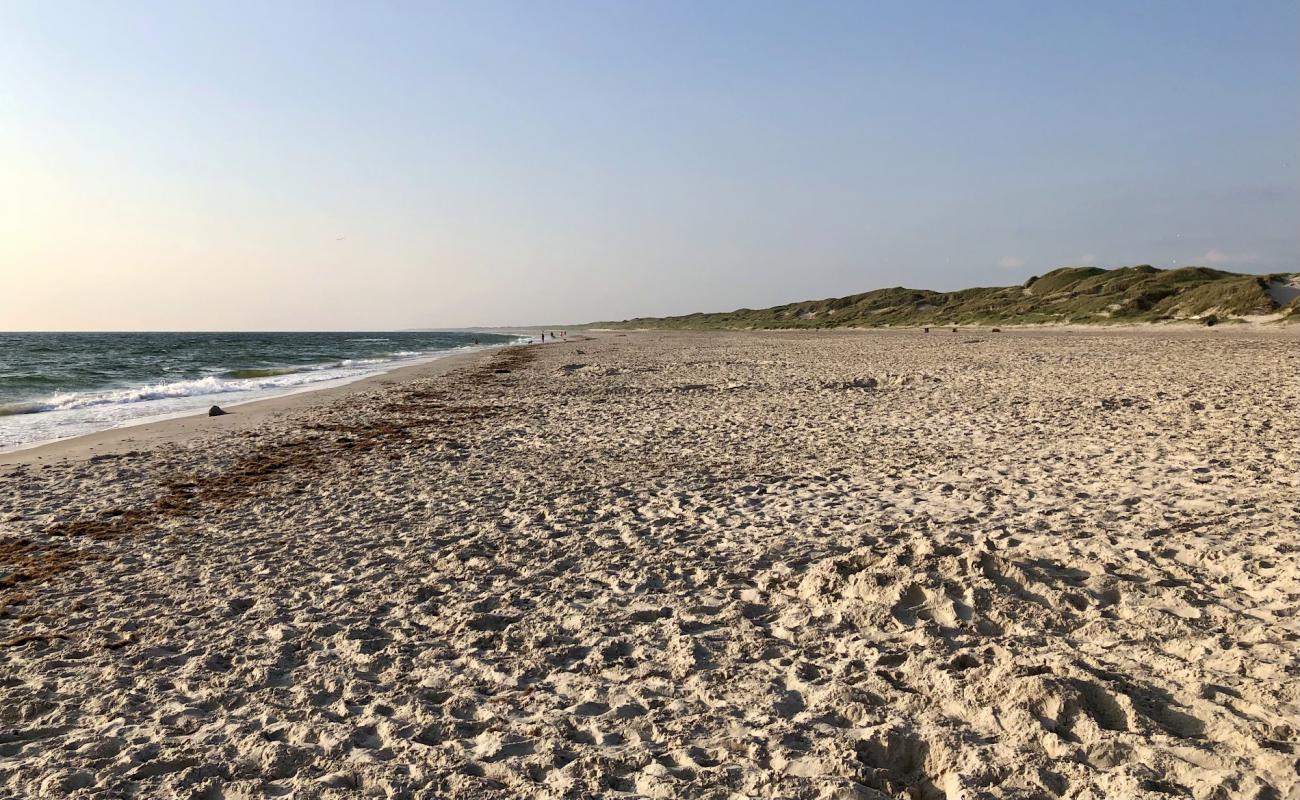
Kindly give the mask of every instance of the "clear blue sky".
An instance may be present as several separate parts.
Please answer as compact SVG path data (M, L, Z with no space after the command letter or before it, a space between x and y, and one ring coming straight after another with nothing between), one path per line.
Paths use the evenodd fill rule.
M1114 2L1110 3L423 2L6 2L0 16L0 328L378 328L571 321L759 306L896 285L943 289L1014 282L1063 264L1202 264L1258 272L1300 268L1300 2Z

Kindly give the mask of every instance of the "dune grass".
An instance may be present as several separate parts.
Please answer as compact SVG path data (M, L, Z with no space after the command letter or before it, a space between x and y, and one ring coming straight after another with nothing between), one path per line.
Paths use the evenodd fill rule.
M1269 295L1269 283L1294 279L1294 274L1249 275L1196 266L1165 270L1146 265L1108 269L1093 267L1063 267L1015 286L972 288L949 292L893 287L842 297L792 303L768 308L591 323L588 327L633 329L640 328L695 329L754 329L1069 323L1094 324L1192 320L1214 325L1256 315L1280 315L1284 321L1300 321L1300 299L1282 306Z

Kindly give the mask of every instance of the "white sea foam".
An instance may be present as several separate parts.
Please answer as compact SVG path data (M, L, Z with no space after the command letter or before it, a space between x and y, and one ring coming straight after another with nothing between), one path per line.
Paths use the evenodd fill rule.
M347 376L338 374L339 370L314 370L260 378L230 379L214 376L105 391L58 394L47 399L12 405L26 407L21 413L36 413L85 409L100 406L133 404L153 401L291 388Z

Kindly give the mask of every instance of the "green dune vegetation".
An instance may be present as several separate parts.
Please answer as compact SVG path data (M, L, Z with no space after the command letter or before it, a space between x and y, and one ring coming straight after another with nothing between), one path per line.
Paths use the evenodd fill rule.
M1075 267L1060 268L1016 286L976 288L947 292L895 287L842 297L793 303L768 308L593 323L585 327L624 329L756 329L964 325L1089 324L1190 321L1210 325L1262 317L1278 322L1300 322L1300 283L1295 272L1266 275L1241 274L1202 267L1188 267L1168 270L1144 265L1111 269Z

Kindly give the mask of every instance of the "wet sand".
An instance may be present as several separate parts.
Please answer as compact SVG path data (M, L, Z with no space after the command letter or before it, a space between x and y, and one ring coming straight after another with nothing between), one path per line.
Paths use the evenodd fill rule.
M1300 514L1300 348L1293 333L1015 331L702 334L635 333L451 359L214 418L185 418L8 455L0 472L0 795L239 797L910 797L1300 797L1296 720L1300 718Z

